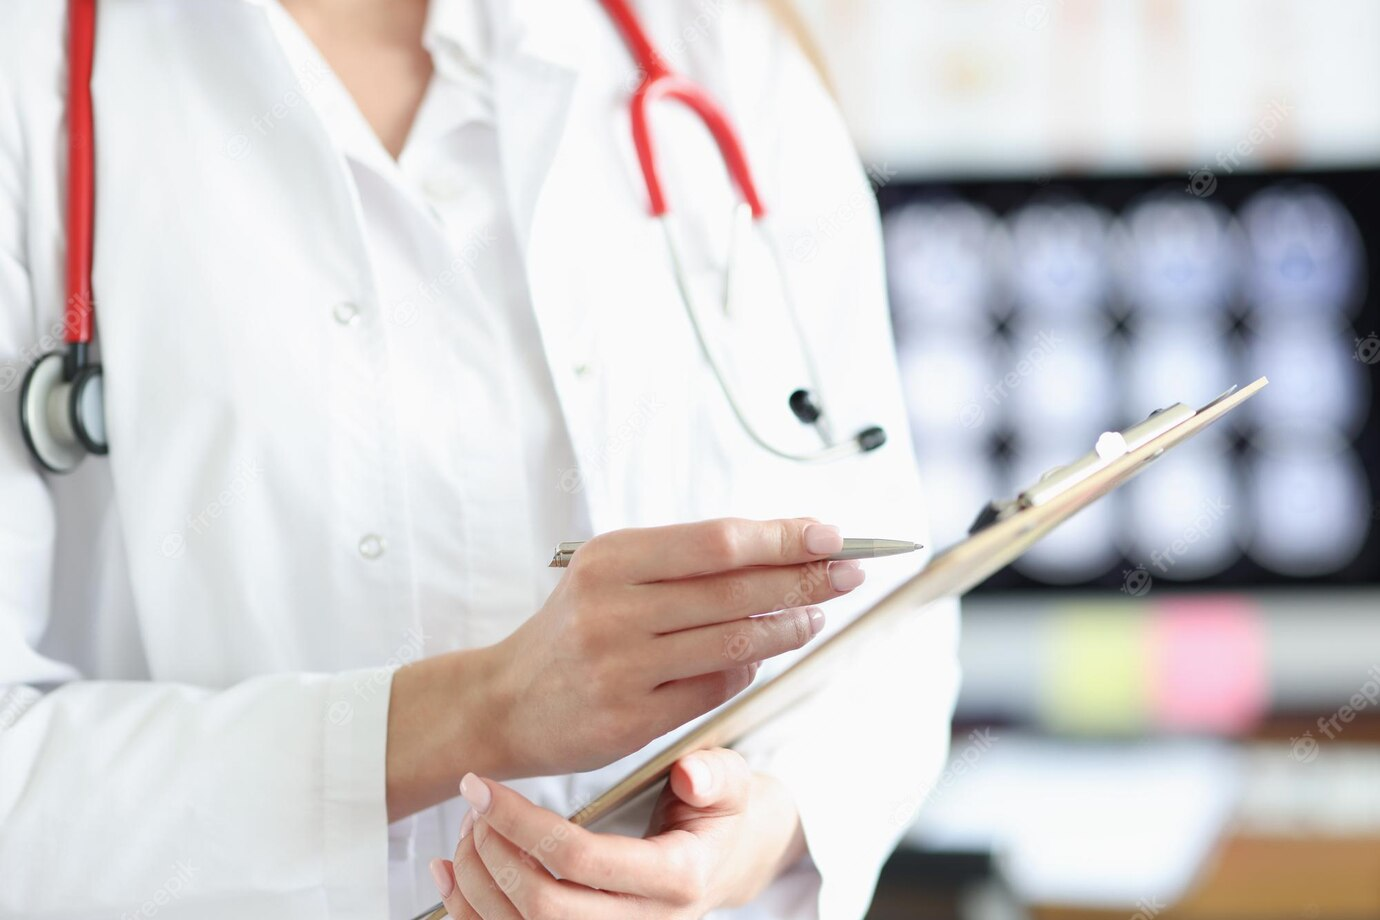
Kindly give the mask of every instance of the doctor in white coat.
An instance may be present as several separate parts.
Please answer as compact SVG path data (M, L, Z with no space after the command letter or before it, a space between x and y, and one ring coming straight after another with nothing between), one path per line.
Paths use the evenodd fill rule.
M888 444L827 465L790 462L759 448L734 416L695 338L637 170L627 110L639 74L596 0L102 0L94 68L96 174L94 288L110 450L66 477L42 472L19 434L18 387L27 367L63 337L65 10L56 0L8 0L0 14L0 594L0 918L408 918L438 899L457 917L860 918L882 863L941 771L957 677L955 604L924 609L859 666L734 752L710 751L682 760L654 814L631 815L621 835L572 831L560 819L625 773L642 751L789 662L820 630L834 631L922 561L916 556L856 567L821 563L842 534L924 540L925 513L892 356L875 207L866 174L815 71L763 0L668 0L635 4L667 59L720 98L742 134L795 295L803 337L788 334L780 287L748 249L725 310L723 239L735 193L701 124L668 105L656 118L657 142L693 292L738 399L763 434L804 451L819 441L784 405L811 352L836 431L884 425ZM553 543L600 534L564 573L545 568Z

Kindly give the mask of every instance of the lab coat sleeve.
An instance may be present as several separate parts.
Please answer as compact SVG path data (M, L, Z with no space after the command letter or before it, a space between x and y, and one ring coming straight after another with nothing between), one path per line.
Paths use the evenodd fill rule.
M958 657L959 605L952 598L915 611L860 653L822 690L740 746L754 768L780 779L794 796L809 851L807 863L788 869L784 879L764 894L760 905L772 916L817 917L821 920L859 920L867 911L880 869L942 774L948 751L951 717L959 683ZM846 356L848 371L869 394L868 409L890 434L890 445L866 461L872 465L852 499L879 533L913 534L926 517L896 365L887 304L879 227L868 183L832 98L793 42L776 29L776 39L767 41L779 63L769 96L780 118L784 151L810 150L826 168L851 168L857 175L848 201L824 204L817 260L837 259L816 282L849 286L825 295L838 305L808 319L831 354ZM869 564L869 582L847 602L855 613L885 594L906 572L905 566ZM808 201L811 189L791 186L780 193ZM765 4L746 3L746 29ZM829 606L830 635L840 626L837 604ZM867 172L883 180L890 178L882 163Z
M39 336L28 253L47 244L26 234L25 167L14 98L0 71L0 881L0 918L146 917L174 918L380 918L388 915L385 746L391 672L368 670L340 674L263 676L219 692L171 684L82 680L73 665L46 657L39 651L48 622L56 540L52 494L29 458L18 428L18 388Z
M754 770L779 779L794 797L809 854L804 863L787 869L781 881L762 895L759 905L772 916L829 920L860 920L867 912L880 870L932 789L938 788L947 753L950 716L958 683L956 658L958 603L950 599L921 609L862 654L824 689L739 747Z

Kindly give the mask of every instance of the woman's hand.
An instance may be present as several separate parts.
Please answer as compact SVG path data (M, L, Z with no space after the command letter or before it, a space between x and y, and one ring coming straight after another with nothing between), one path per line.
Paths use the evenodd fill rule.
M839 596L861 584L863 574L856 564L819 561L842 548L838 529L803 519L760 521L724 519L686 525L616 531L594 538L576 552L567 571L540 611L494 649L491 723L497 730L484 741L500 747L507 776L556 775L596 769L627 755L735 696L749 685L760 661L804 646L823 627L823 612L811 606Z
M435 859L430 866L450 917L463 920L696 920L716 908L747 903L785 867L803 856L805 848L794 806L781 786L769 778L751 774L739 754L720 749L692 754L678 762L654 812L650 836L642 840L590 833L497 783L467 775L462 789L471 806L453 862Z
M496 645L436 655L398 670L391 683L386 771L389 820L397 820L453 796L457 779L467 771L505 778L578 772L609 764L728 700L748 686L760 661L801 647L823 627L823 612L813 606L848 592L864 580L857 563L821 561L842 547L838 529L803 519L757 521L727 520L617 532L597 537L582 546L543 607L508 638Z

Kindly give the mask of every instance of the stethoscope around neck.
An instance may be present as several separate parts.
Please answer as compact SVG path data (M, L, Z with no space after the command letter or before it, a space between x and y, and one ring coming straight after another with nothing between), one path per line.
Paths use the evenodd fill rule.
M763 450L784 459L807 463L833 460L877 449L887 441L882 427L868 426L846 440L835 440L822 400L816 363L806 337L777 240L765 227L767 211L761 198L738 133L722 107L703 87L671 69L656 49L626 0L599 0L623 38L642 78L630 105L632 134L651 212L662 226L677 290L705 360L734 417L748 437ZM747 415L709 341L696 310L690 285L669 224L670 208L663 189L650 126L649 111L652 104L663 99L676 100L698 117L713 138L741 201L735 211L728 272L732 275L732 252L744 226L756 229L770 254L789 317L790 333L799 347L809 385L791 390L785 402L798 421L815 429L823 444L812 450L786 450L761 434ZM732 291L731 276L724 283L725 297Z
M702 86L671 70L651 42L626 0L599 0L624 39L642 77L630 103L632 131L652 215L662 224L677 290L705 360L734 417L752 442L777 457L805 463L833 460L874 450L887 441L884 429L872 425L843 440L834 439L821 397L817 368L796 308L784 262L774 236L764 228L766 213L738 134L723 110ZM649 123L649 106L662 98L678 101L700 118L714 140L741 201L735 216L734 244L743 224L756 229L767 244L789 316L789 333L798 343L809 385L791 390L785 402L795 419L817 431L822 445L812 450L786 450L761 433L748 416L707 337L693 303L691 289L669 225L670 208L663 191ZM97 0L69 0L70 44L68 131L69 174L68 178L65 331L66 349L45 354L28 371L21 392L21 423L26 442L38 463L53 473L71 473L88 454L107 454L102 367L93 359L94 306L91 278L94 206L94 140L91 87ZM724 287L726 298L733 287L729 276Z

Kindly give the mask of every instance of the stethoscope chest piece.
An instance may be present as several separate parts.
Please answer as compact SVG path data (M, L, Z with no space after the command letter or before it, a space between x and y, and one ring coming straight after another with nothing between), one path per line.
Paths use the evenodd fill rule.
M79 368L69 381L66 371L66 354L54 351L39 359L30 369L25 378L21 394L21 423L26 443L40 464L53 473L72 472L88 454L105 455L108 449L104 412L103 376L100 364L87 364Z

